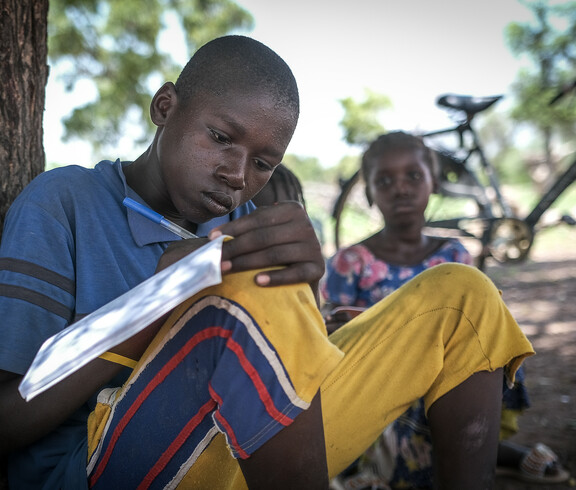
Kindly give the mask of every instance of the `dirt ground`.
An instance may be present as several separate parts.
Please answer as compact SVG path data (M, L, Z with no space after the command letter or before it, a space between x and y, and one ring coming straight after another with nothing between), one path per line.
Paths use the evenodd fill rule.
M571 229L558 238L537 240L527 261L520 264L487 264L486 272L503 292L503 297L522 328L533 344L537 354L525 361L526 382L532 405L519 419L520 431L511 440L517 443L530 446L539 441L551 447L558 456L563 466L571 472L573 479L566 484L546 485L527 484L508 479L498 479L495 490L575 489L576 485L576 230Z

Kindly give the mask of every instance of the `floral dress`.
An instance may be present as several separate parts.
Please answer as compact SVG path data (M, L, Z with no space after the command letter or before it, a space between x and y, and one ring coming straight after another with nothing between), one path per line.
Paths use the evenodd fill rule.
M471 265L473 261L471 255L458 240L447 240L432 254L419 263L408 266L391 264L376 258L368 248L360 244L341 249L327 262L327 269L321 285L323 298L328 302L340 305L368 307L374 304L426 269L442 263L455 262Z
M472 265L473 260L469 252L458 240L448 239L435 251L419 263L408 266L391 264L376 258L368 248L360 244L341 249L327 261L326 273L321 283L321 292L324 300L335 305L369 307L394 291L421 272L440 263L454 262ZM431 488L432 476L432 445L423 400L418 400L403 415L389 426L374 444L358 462L360 469L369 467L392 488ZM512 390L505 390L504 403L503 408L520 410L529 406L526 390L523 384L523 372L518 372L516 387Z

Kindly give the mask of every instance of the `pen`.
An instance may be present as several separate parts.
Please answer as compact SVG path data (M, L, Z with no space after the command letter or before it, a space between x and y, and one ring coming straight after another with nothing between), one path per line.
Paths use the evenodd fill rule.
M159 224L168 230L184 239L191 238L198 238L198 236L170 221L158 213L130 198L126 197L123 201L123 204L127 207L137 212L143 216L158 224Z

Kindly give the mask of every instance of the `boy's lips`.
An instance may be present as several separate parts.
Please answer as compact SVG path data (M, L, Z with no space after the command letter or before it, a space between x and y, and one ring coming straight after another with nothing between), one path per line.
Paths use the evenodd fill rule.
M234 201L232 197L227 194L223 192L217 191L212 191L210 192L205 192L206 201L209 206L215 208L221 208L220 212L228 212L232 211L234 205Z

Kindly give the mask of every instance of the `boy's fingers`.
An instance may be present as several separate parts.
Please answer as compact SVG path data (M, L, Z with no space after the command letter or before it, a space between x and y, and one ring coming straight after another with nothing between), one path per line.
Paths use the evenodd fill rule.
M322 276L322 272L316 263L312 262L305 263L301 263L281 269L271 270L257 274L255 278L256 283L261 286L277 286L302 283L312 283L316 281Z
M273 267L281 267L281 269L259 273L256 277L256 282L263 286L273 286L300 283L310 283L318 281L324 273L324 259L315 231L302 205L296 202L284 202L274 206L260 208L250 214L216 228L209 236L213 240L220 232L235 238L224 243L222 252L223 270L227 272L235 272Z
M226 234L235 237L240 236L251 231L278 225L286 224L292 221L300 221L307 220L307 216L301 204L296 202L282 202L275 206L267 206L256 209L254 212L219 226L208 235L212 240L217 233Z
M226 243L224 244L222 257L223 261L229 261L231 265L230 269L236 272L278 266L293 267L298 264L314 264L314 267L307 266L306 273L306 277L312 277L313 280L319 279L315 274L323 274L324 270L324 263L320 253L312 253L311 247L304 243L293 243L277 245L249 253L237 254L227 248L232 246L232 240L230 244Z
M157 265L156 272L166 268L199 248L208 242L208 238L195 238L193 239L179 240L171 243L166 249L160 258Z
M322 260L321 249L315 235L308 233L301 236L297 234L303 229L298 230L279 228L268 228L247 233L225 243L222 256L224 260L233 260L239 266L244 263L242 270L257 267L288 265L294 262Z

